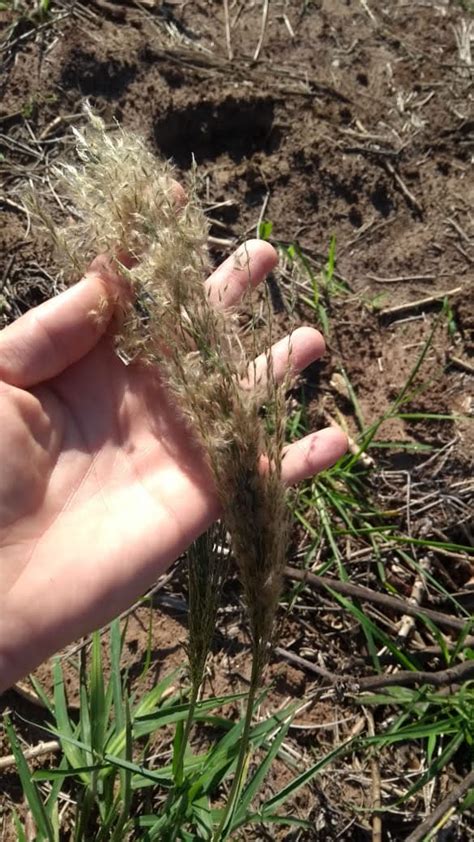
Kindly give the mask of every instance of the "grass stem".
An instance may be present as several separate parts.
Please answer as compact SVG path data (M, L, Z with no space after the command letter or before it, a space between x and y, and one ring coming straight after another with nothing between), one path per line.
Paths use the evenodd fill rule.
M247 702L244 725L236 769L231 789L223 815L217 830L214 834L212 842L218 842L226 838L228 830L231 825L237 799L241 790L247 757L250 733L255 698L260 678L261 670L260 646L257 641L253 651L251 679Z

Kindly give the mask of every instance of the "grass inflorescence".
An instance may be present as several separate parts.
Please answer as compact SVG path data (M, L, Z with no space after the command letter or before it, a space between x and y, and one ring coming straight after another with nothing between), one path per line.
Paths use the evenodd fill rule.
M203 280L207 265L206 245L207 225L190 180L186 199L177 190L172 168L165 161L157 161L141 140L118 128L108 133L102 120L89 111L89 125L84 132L75 131L80 164L65 164L57 168L74 220L60 230L34 200L35 212L48 230L66 281L80 277L96 254L104 254L128 284L132 295L123 297L119 331L115 337L118 353L128 363L146 364L157 372L204 452L213 479L243 585L249 621L253 662L247 719L236 776L236 788L241 782L254 700L269 650L286 557L289 517L285 490L281 477L281 460L285 429L285 389L274 381L270 346L267 350L267 370L254 389L247 387L251 366L228 312L212 307ZM190 566L190 592L193 606L189 648L194 704L196 699L214 622L221 580L210 560L213 550L200 541L192 551ZM260 416L261 402L267 406L265 424ZM248 271L244 256L242 271Z
M65 276L74 279L82 274L95 254L107 254L130 285L133 297L122 306L121 326L115 340L120 355L129 362L140 361L155 367L202 446L213 477L240 572L247 601L251 634L261 673L280 590L281 574L285 558L288 519L284 485L281 480L281 454L284 438L284 390L273 378L271 356L267 353L267 371L254 390L245 385L250 365L229 313L212 308L203 280L207 265L206 248L207 226L190 182L186 199L177 194L172 168L164 161L157 161L141 140L119 129L108 134L101 119L90 113L90 124L86 132L76 132L80 165L65 164L59 169L75 221L59 230L37 206L37 210L53 239L57 260L62 262ZM265 403L273 415L271 425L260 420L260 403ZM263 453L267 455L265 471L261 463Z

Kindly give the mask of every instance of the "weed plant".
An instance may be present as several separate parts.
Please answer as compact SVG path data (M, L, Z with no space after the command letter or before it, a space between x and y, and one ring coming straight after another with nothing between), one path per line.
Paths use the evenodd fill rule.
M58 767L30 774L19 742L8 719L6 727L39 842L60 840L65 813L78 842L112 839L180 840L245 838L252 825L287 826L308 839L315 826L285 807L296 792L332 765L357 757L393 757L398 745L410 746L421 764L389 805L393 811L411 810L418 795L457 758L471 756L474 742L472 681L445 693L428 686L391 686L374 693L348 693L363 712L370 707L380 717L377 732L367 737L351 737L314 750L314 762L271 795L263 796L262 784L276 758L288 760L285 744L298 707L295 703L258 723L254 713L267 694L260 687L260 676L268 655L285 554L287 506L280 481L280 448L285 434L290 441L309 431L305 403L285 419L283 395L269 375L254 394L243 388L249 365L235 336L232 313L217 314L209 308L201 283L206 263L206 227L190 184L187 204L178 208L170 168L160 167L139 142L120 132L111 137L94 117L92 129L77 138L84 168L63 169L78 224L59 232L36 207L53 236L66 273L75 277L94 252L108 252L134 292L134 305L123 310L117 351L130 363L158 367L183 414L194 426L221 495L223 521L194 544L189 553L189 605L188 684L180 672L169 676L141 697L130 694L127 672L120 668L125 630L116 622L110 627L110 678L106 678L100 634L93 635L90 667L80 658L79 677L81 703L78 715L68 708L60 660L54 666L54 696L51 700L35 681L34 686L50 713L51 733L60 737L63 755ZM411 534L377 498L371 473L360 457L364 453L400 449L400 443L379 439L387 419L427 420L426 413L406 411L420 392L419 376L438 329L452 326L453 315L446 307L430 333L401 391L386 412L368 426L347 372L341 369L358 426L357 451L344 457L334 467L305 484L291 505L291 513L304 529L303 566L319 574L329 571L343 580L350 579L345 549L347 539L370 550L379 587L396 594L386 575L387 552L408 570L421 571L416 550L464 554L467 548L456 542ZM249 613L253 658L251 692L202 700L200 692L229 552L229 534L241 575ZM365 636L369 665L380 675L386 663L414 672L423 665L420 656L355 601L330 590L330 596ZM335 240L320 274L298 244L280 246L292 272L297 270L302 285L299 297L310 307L323 327L330 330L331 297L346 293L335 272ZM430 587L467 621L457 640L450 642L434 623L427 624L446 668L472 657L470 618L433 573L424 573ZM210 748L194 751L190 732L204 723L218 735ZM246 524L258 518L263 538L239 532L232 506ZM158 767L153 761L153 746L161 735L170 748ZM299 585L287 590L288 605L298 607L303 588ZM270 471L262 476L257 459L264 449L271 455ZM130 166L139 159L135 197L130 198ZM264 526L282 516L283 532L271 534ZM239 719L223 713L230 706L248 705ZM260 404L268 406L269 426L261 427ZM272 223L262 222L259 236L272 237ZM26 831L16 814L18 840L27 840ZM459 806L460 813L472 807L472 793ZM180 271L170 265L169 254L178 255ZM452 421L454 416L431 415L429 420ZM103 197L112 176L113 194ZM127 254L117 252L117 243L126 244ZM71 806L64 799L68 790L73 796ZM282 544L274 556L276 536ZM336 689L326 693L337 702ZM257 575L260 564L266 583Z
M6 725L24 792L36 826L36 842L59 842L65 812L74 830L72 838L77 842L134 838L145 840L210 840L221 823L225 811L211 806L230 775L235 774L245 722L243 717L236 721L221 712L224 708L244 700L245 694L233 694L200 701L183 701L183 693L174 686L180 682L180 672L173 672L138 700L128 692L128 674L121 669L121 656L126 627L121 634L119 620L111 624L109 636L110 677L106 680L103 661L105 652L99 633L94 634L89 669L83 657L79 673L80 707L78 720L67 704L64 675L59 658L54 665L54 696L51 700L35 681L34 686L50 714L52 725L49 731L60 738L64 754L58 768L35 772L32 778L17 737L8 718ZM334 760L350 751L355 741L346 742L260 803L258 812L251 807L273 762L280 752L297 706L293 703L249 729L249 744L260 759L237 794L225 838L233 838L237 831L247 825L264 823L299 828L311 828L311 823L280 811L288 800ZM188 748L182 753L185 722L189 721L191 706L193 723L210 726L222 736L207 750L196 755ZM150 763L153 745L169 727L174 728L173 753L157 768ZM16 812L15 821L19 842L26 842L27 835ZM72 785L75 798L69 807L64 795ZM262 703L265 694L263 690L257 702Z

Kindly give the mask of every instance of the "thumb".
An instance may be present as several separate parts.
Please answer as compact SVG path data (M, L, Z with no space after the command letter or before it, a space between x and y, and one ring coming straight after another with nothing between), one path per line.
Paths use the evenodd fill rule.
M0 379L19 388L29 388L57 375L84 356L95 346L110 322L119 290L119 284L115 284L110 272L100 270L106 266L99 257L82 280L64 292L31 310L0 332Z

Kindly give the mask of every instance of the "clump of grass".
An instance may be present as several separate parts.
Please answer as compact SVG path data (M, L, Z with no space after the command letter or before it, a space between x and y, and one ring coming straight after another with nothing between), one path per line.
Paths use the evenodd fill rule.
M211 305L203 281L207 265L207 224L198 203L191 177L185 202L177 194L171 166L152 155L141 140L119 129L109 133L99 118L89 112L89 127L83 132L76 132L80 165L65 164L58 170L74 221L60 230L36 203L36 210L50 234L65 276L73 280L84 271L95 254L107 254L118 273L128 281L132 295L121 303L120 331L116 338L118 352L128 362L141 361L156 370L203 449L214 483L241 576L249 618L253 663L246 724L229 807L230 811L242 778L256 690L268 655L286 555L289 516L281 474L281 457L285 429L283 388L275 383L269 346L267 350L267 369L254 390L247 386L256 377L239 340L229 312L217 312ZM196 634L196 628L212 627L209 618L215 611L215 596L201 590L195 605L204 613L193 627L189 645L194 689L200 681L210 636ZM199 551L191 567L194 592L208 574ZM266 425L260 418L260 402L266 403Z

